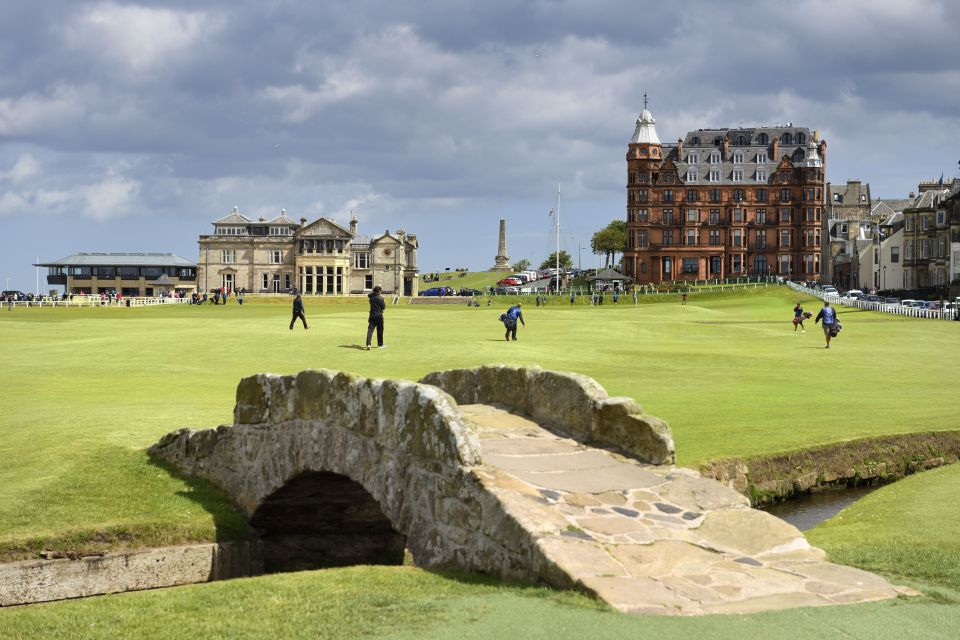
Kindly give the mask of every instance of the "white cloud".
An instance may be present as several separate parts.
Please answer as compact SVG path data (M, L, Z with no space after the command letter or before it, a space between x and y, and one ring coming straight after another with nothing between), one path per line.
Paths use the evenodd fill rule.
M216 15L198 11L181 11L170 9L108 3L99 3L82 9L61 31L68 47L94 55L138 73L154 70L188 56L191 48L214 36L224 26L224 20Z
M18 158L13 167L8 172L0 172L0 180L8 181L14 184L18 184L32 179L39 175L41 169L40 164L32 154L28 153L23 153Z
M134 212L141 186L139 181L121 176L111 176L102 181L89 185L83 186L78 189L83 211L86 216L97 221L101 221L128 215Z
M9 181L13 188L0 192L0 215L28 215L34 217L78 214L86 218L100 222L130 215L138 210L142 185L140 181L123 174L130 167L124 162L106 170L99 178L89 182L78 182L63 186L63 176L45 177L39 173L39 163L28 154L23 154L17 162L12 171L2 175L15 174L16 178Z
M34 134L41 134L51 128L57 129L78 123L87 115L87 106L97 100L97 90L89 85L80 86L58 81L43 94L33 91L15 98L0 98L0 136L19 137Z

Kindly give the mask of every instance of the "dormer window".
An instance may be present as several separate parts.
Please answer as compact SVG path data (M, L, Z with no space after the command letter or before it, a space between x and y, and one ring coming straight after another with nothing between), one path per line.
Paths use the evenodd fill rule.
M720 162L720 153L716 151L712 152L711 152L709 160L711 164L719 164Z
M274 236L284 236L289 235L289 228L285 227L280 227L274 226L269 229L269 235Z
M758 135L757 139L757 143L763 145L765 145L769 143L769 137L766 133L762 133Z
M767 153L764 151L762 152L758 152L756 156L756 163L759 164L763 163L767 163L768 161Z
M743 135L738 135L735 144L739 146L743 146L747 144L747 140L745 136Z
M794 162L801 162L804 160L805 154L802 149L797 149L793 154L792 158Z
M701 143L701 139L697 136L695 136L691 138L691 142L689 142L693 145L700 145Z
M733 153L733 162L737 164L741 164L743 163L744 155L742 151L738 151Z
M233 236L246 235L245 227L217 227L216 230L215 235L224 235Z
M767 182L767 173L766 169L757 169L756 176L756 180L759 182Z
M698 154L694 153L688 153L687 159L687 163L690 164L696 164L698 161Z
M711 182L719 182L720 176L719 170L715 169L709 170L708 179Z
M735 181L742 181L743 179L743 170L738 168L739 169L734 169L732 173L732 180Z
M788 132L787 132L781 135L781 143L785 145L789 145L793 143L793 139L790 133Z
M801 145L805 143L805 135L802 133L798 133L796 137L796 143Z
M687 172L687 177L686 182L695 182L699 179L698 172L696 168L690 168Z

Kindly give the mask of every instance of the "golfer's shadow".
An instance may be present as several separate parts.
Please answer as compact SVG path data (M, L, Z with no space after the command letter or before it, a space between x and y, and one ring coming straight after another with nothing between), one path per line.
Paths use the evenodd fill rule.
M358 344L345 344L343 345L339 345L339 348L342 348L358 350L363 350L366 348L362 345Z

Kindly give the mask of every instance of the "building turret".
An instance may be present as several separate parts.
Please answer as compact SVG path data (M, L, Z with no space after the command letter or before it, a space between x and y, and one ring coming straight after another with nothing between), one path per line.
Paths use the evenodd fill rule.
M358 231L358 220L356 214L351 214L351 218L349 228L352 235L356 236Z
M655 127L655 119L647 108L647 98L645 93L644 98L644 108L636 123L635 131L630 141L628 159L634 159L653 158L659 160L661 156L662 146Z

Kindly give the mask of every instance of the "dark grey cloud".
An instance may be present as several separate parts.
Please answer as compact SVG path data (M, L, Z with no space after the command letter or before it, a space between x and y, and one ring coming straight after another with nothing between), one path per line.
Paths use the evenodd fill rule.
M195 258L196 236L234 205L254 215L287 209L295 217L324 214L344 218L355 208L367 230L402 226L420 235L422 267L487 266L495 250L496 219L508 216L513 256L537 259L547 246L554 186L563 181L566 243L586 242L592 230L623 214L624 151L646 91L663 140L673 140L691 128L790 121L819 129L829 143L828 179L867 179L880 196L902 196L921 179L955 171L960 133L960 19L946 0L874 0L716 3L705 0L673 3L559 1L447 2L148 1L138 3L51 1L0 4L0 236L28 238L2 254L0 269L26 286L32 283L29 261L85 250L168 250Z

